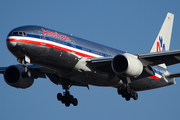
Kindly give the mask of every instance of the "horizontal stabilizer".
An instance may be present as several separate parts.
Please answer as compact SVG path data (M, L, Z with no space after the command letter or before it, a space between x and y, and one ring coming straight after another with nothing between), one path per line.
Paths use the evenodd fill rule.
M166 76L166 77L171 78L175 78L180 77L180 73L175 73L173 74L168 75L170 76Z

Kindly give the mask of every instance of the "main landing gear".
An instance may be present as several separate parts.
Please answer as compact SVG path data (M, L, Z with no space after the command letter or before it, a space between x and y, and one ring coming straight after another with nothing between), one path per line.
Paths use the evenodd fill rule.
M78 104L78 100L77 99L72 96L74 95L70 95L69 91L64 92L64 95L63 95L60 93L57 94L57 98L59 102L60 101L64 104L65 104L66 107L69 107L71 103L75 106L79 105Z
M69 107L71 103L72 104L75 106L79 105L78 104L78 102L77 98L74 98L74 96L70 94L69 89L71 86L72 85L70 85L68 80L64 80L64 84L62 86L64 90L65 88L65 93L64 91L63 95L60 93L57 94L57 98L59 102L60 101L64 104L65 104L66 107Z
M127 86L121 87L120 86L117 90L118 94L121 95L123 95L121 96L127 100L125 101L129 101L131 97L132 98L134 98L132 99L137 100L138 99L138 95L135 91L134 93L134 90L130 88L130 87L126 85Z

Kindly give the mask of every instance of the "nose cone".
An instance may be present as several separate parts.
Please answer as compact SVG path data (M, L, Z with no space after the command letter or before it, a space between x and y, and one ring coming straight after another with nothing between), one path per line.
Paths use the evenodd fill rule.
M18 42L16 42L9 36L8 35L6 42L6 46L7 44L8 49L11 48L15 47L17 43Z
M18 44L19 39L18 36L14 35L11 33L7 36L6 43L8 49L14 56L18 58L23 57L23 55L19 49Z

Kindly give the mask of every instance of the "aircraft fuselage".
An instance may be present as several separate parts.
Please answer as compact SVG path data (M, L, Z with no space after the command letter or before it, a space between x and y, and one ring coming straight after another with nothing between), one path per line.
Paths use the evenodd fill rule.
M113 76L109 74L105 74L101 72L97 71L90 67L88 68L89 72L82 73L82 71L75 70L78 66L78 62L82 59L94 58L103 57L112 57L116 55L125 53L125 52L118 50L105 46L98 44L79 38L59 32L53 30L38 26L24 26L15 29L10 32L7 38L7 46L13 55L19 59L22 58L27 57L30 59L30 63L50 69L56 71L61 76L75 81L82 82L92 85L101 86L107 86L118 87L123 85L122 81L117 76ZM134 81L130 84L131 88L137 91L152 89L161 87L173 84L175 84L175 79L169 80L163 77L163 74L168 71L159 66L155 66L153 69L155 73L159 76L159 78L155 77L149 77L141 79ZM68 76L73 76L73 77L68 78ZM74 77L72 74L76 74Z

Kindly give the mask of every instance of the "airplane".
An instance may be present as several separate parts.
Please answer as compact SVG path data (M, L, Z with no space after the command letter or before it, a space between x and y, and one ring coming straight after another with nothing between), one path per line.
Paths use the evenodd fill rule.
M36 78L49 78L55 85L62 85L64 93L57 93L57 99L63 103L67 107L71 105L78 106L78 99L69 93L71 86L80 86L89 88L89 85L111 87L117 89L117 93L128 101L132 98L137 101L139 91L149 90L171 85L176 84L176 77L180 77L180 73L176 73L172 74L167 70L167 66L180 63L180 50L169 50L174 17L173 13L168 13L149 53L137 54L133 54L122 51L102 45L67 34L39 26L32 25L19 27L12 30L7 37L6 43L9 50L17 59L20 64L15 65L11 65L7 67L0 67L0 73L3 74L5 82L12 87L25 89L30 87Z

